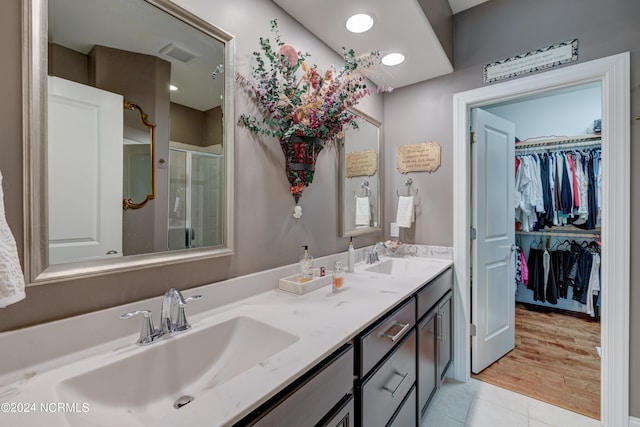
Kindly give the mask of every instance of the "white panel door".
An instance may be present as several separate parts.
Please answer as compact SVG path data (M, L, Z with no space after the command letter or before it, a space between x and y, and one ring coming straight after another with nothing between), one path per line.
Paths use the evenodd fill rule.
M50 76L48 80L48 194L49 226L49 264L55 264L122 255L123 122L123 96L60 78Z
M472 243L472 322L476 327L476 334L472 338L472 372L478 373L515 347L515 272L513 266L512 249L515 239L514 223L515 139L515 128L514 124L480 109L474 109L473 118L476 140L473 144L472 181L473 206L472 223L476 231L476 238Z

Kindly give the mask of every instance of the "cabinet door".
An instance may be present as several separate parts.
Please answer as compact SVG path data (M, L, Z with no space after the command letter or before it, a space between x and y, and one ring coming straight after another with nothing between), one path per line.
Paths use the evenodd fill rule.
M435 393L437 388L438 380L436 357L437 341L436 324L437 310L433 308L418 325L418 407L422 415Z
M437 322L438 344L438 377L441 383L444 379L448 368L452 361L453 348L452 343L452 319L453 317L452 294L450 291L439 304L438 307Z

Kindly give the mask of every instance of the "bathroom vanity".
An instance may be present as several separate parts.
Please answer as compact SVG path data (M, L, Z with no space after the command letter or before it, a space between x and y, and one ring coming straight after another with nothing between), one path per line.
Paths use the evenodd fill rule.
M204 296L186 307L192 329L145 346L136 345L142 319L119 320L117 316L136 310L151 310L154 316L159 317L160 297L51 323L0 334L0 347L10 350L0 370L0 401L15 410L2 413L2 419L13 426L47 425L52 426L119 425L136 426L213 426L224 425L291 426L416 425L446 372L451 356L451 260L420 257L385 258L374 264L356 264L356 271L346 275L344 292L333 294L330 285L301 296L277 290L278 278L294 274L297 264L184 291L184 297ZM346 257L346 253L315 260L326 265ZM61 410L43 411L48 403L61 404Z
M418 425L445 376L452 359L452 303L453 269L448 268L435 277L425 282L419 290L379 318L336 353L317 365L299 381L302 385L294 385L235 425L283 426L318 425L336 427L385 425L402 427ZM381 268L376 264L368 268L374 270Z

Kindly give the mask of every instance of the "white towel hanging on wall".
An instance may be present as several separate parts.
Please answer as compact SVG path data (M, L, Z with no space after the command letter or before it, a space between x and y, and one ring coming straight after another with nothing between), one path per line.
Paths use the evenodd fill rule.
M400 228L410 228L414 220L414 196L399 196L398 201L397 215L396 222Z
M360 197L356 196L356 203L355 226L369 226L371 219L371 214L370 201L369 197Z
M0 308L4 308L25 298L25 289L24 276L20 264L15 239L9 227L5 217L4 198L2 186L2 174L0 171Z

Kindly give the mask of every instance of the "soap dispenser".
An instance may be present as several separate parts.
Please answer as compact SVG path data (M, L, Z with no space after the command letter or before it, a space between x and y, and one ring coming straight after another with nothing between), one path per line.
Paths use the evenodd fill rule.
M308 249L308 245L302 245L304 251L300 258L300 273L299 275L300 279L300 283L304 283L313 280L313 257L309 253Z
M348 250L348 266L347 271L350 272L354 272L355 254L355 250L353 244L353 237L350 237L350 240Z

